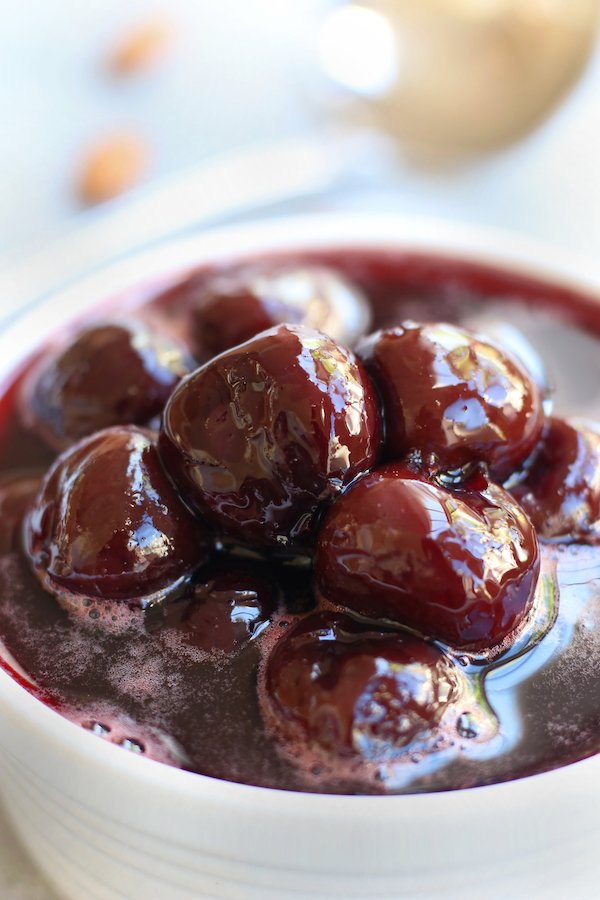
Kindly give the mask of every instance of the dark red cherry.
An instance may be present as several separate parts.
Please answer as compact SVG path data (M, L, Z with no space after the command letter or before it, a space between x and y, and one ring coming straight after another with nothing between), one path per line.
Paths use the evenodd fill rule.
M543 398L539 387L516 357L470 332L452 325L407 323L403 326L376 333L358 343L357 353L379 391L383 405L388 455L393 459L403 458L411 451L418 451L426 464L439 471L456 469L474 460L488 462L493 479L502 482L531 454L541 436L544 421Z
M76 441L103 428L123 424L145 425L162 412L165 403L178 381L195 366L181 344L140 322L125 321L98 324L79 333L66 345L50 348L42 357L25 382L21 399L22 415L26 423L36 429L50 446L61 451Z
M519 623L531 607L539 572L539 548L535 531L524 513L506 491L479 475L462 489L453 491L421 479L401 464L390 464L363 477L332 506L319 532L315 560L315 572L320 591L330 602L373 619L388 619L457 648L477 650L499 645Z
M600 429L596 423L573 420L569 422L552 417L548 423L548 429L537 453L523 481L511 488L510 492L526 512L536 529L539 538L549 540L555 539L593 542L600 542Z
M280 603L279 591L269 575L248 564L244 565L230 560L200 573L184 598L166 606L163 627L176 629L185 636L187 642L207 652L231 653L240 649L259 634Z
M156 445L150 433L130 427L116 427L98 433L80 442L56 460L46 477L36 501L26 521L26 547L39 577L53 593L63 588L86 596L121 600L144 597L166 589L188 575L204 561L209 541L206 527L194 518L183 504L162 467Z
M374 465L380 444L380 421L371 384L351 352L315 330L300 326L280 326L213 360L187 378L178 387L166 406L159 441L165 464L187 501L220 530L236 538L266 546L302 544L310 533L316 513L360 473Z
M368 303L362 293L339 274L324 267L281 265L266 262L231 267L201 280L191 281L189 304L193 338L207 359L249 340L261 332L283 323L302 324L319 330L344 343L352 343L367 330L370 318Z
M454 664L436 647L405 632L379 633L367 630L341 614L317 613L306 618L277 644L268 661L266 677L266 694L274 724L288 738L314 743L337 755L359 754L368 759L387 758L437 727L450 704L460 696L459 678Z

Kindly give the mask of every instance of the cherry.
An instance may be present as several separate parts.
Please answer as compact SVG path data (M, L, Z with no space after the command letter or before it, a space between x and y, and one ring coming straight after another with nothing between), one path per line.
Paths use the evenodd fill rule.
M165 610L164 627L176 629L185 636L186 641L207 652L231 653L240 649L262 632L264 626L279 604L279 591L268 574L247 563L243 566L228 559L227 564L209 566L207 571L200 573L185 597L181 600L168 604Z
M358 343L357 353L375 384L382 399L388 453L391 459L401 459L411 451L418 451L425 464L438 471L456 469L473 460L488 462L493 479L502 482L532 453L541 436L544 421L543 398L539 387L516 357L470 332L452 325L407 323L401 327L379 332Z
M144 597L166 589L188 575L205 560L209 539L206 527L194 518L181 501L162 467L156 446L150 433L131 427L115 427L98 433L80 442L56 460L46 476L39 495L26 521L25 533L26 547L40 580L55 594L63 588L86 596L121 600Z
M352 343L367 330L370 317L369 307L363 294L340 274L321 266L278 265L271 262L232 266L203 279L191 279L188 299L192 336L206 359L223 352L252 338L259 333L283 323L300 324L315 328L345 343Z
M123 424L145 425L161 412L166 401L181 377L194 368L194 364L182 345L147 325L136 321L123 321L96 325L79 333L65 345L50 348L42 357L25 382L21 401L22 415L26 423L37 430L48 444L59 451L78 440L105 427Z
M568 541L587 541L595 543L600 541L600 430L597 424L574 420L570 422L555 418L550 418L547 432L537 454L527 470L524 480L512 487L510 492L530 518L540 539Z
M375 398L369 380L351 352L315 330L300 326L280 326L213 360L187 378L177 388L165 408L159 442L166 467L189 504L221 530L234 537L266 546L280 545L299 546L309 538L317 512L359 474L374 465L380 444L380 424Z
M278 728L289 738L314 743L336 755L358 754L370 760L404 749L417 739L436 729L450 704L460 696L459 680L455 665L436 647L406 632L382 633L367 630L348 617L328 612L321 612L309 616L292 629L276 646L268 660L266 678L266 695Z
M326 600L370 618L396 622L456 648L477 650L497 646L518 625L532 605L540 564L537 536L529 520L508 493L478 473L459 490L452 491L422 479L402 464L389 464L363 477L332 505L319 533L314 566L318 585Z

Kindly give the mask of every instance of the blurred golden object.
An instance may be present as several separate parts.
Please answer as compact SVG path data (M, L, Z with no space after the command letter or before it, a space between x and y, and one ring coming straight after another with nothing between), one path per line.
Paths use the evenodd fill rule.
M174 31L172 23L164 17L155 16L138 22L122 35L109 57L109 67L113 73L121 76L136 74L153 68L165 58L172 45L174 37Z
M335 77L335 52L342 61L341 48L335 48L335 33L342 34L353 14L363 36L361 52L354 55L354 75L345 80L363 98L359 106L360 117L402 141L413 152L435 156L449 156L491 150L514 141L540 123L558 103L582 71L596 39L599 0L368 0L336 9L325 24L320 54L325 68ZM361 91L356 82L362 64L373 67L375 61L381 76L379 85ZM377 33L380 47L366 45L369 35L375 40Z
M141 178L146 170L149 156L149 149L146 141L136 134L120 133L105 137L97 142L88 152L81 164L77 186L78 193L84 202L91 205L103 202L119 195L133 187Z

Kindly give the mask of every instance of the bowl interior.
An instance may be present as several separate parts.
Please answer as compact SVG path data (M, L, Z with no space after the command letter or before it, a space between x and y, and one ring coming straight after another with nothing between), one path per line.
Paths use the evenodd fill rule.
M103 269L49 297L27 310L0 335L0 381L5 380L50 334L61 331L67 323L115 295L135 297L178 278L202 263L275 251L299 250L306 251L353 247L398 250L466 260L581 291L594 304L600 303L600 269L588 261L518 237L445 222L409 219L389 216L335 216L327 215L268 221L218 230L161 246ZM330 817L382 823L382 818L409 816L426 823L430 816L456 814L477 818L492 803L510 812L511 804L524 809L545 797L551 780L553 797L567 796L580 781L583 767L592 781L599 777L600 762L593 758L546 775L475 790L394 798L351 797L301 794L228 783L174 769L149 760L136 758L80 729L40 703L15 679L0 671L0 705L26 721L28 729L40 729L59 751L75 760L84 758L88 766L103 768L115 779L133 780L190 804L201 800L242 807L263 818L282 811L310 821Z

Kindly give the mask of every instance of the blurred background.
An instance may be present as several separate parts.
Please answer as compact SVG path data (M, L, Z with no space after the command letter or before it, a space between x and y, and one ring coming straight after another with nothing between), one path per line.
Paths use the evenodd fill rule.
M54 241L61 233L113 215L193 170L211 165L219 154L234 155L240 183L253 183L253 172L238 169L248 148L261 144L276 173L280 142L307 144L308 168L279 161L290 182L270 186L267 181L248 198L240 188L240 210L287 202L289 208L338 207L394 210L490 224L534 235L595 255L600 247L600 55L596 36L599 0L366 0L360 4L327 0L174 0L162 4L146 0L22 0L17 4L0 4L0 272ZM215 196L208 211L198 202L198 222L236 214L236 183L230 178L231 195L220 212ZM179 228L173 207L164 214L156 204L140 217L153 220L155 233ZM181 225L191 225L197 196L191 194ZM19 285L13 298L4 293L4 305L18 301ZM134 242L141 243L149 238L142 227Z

